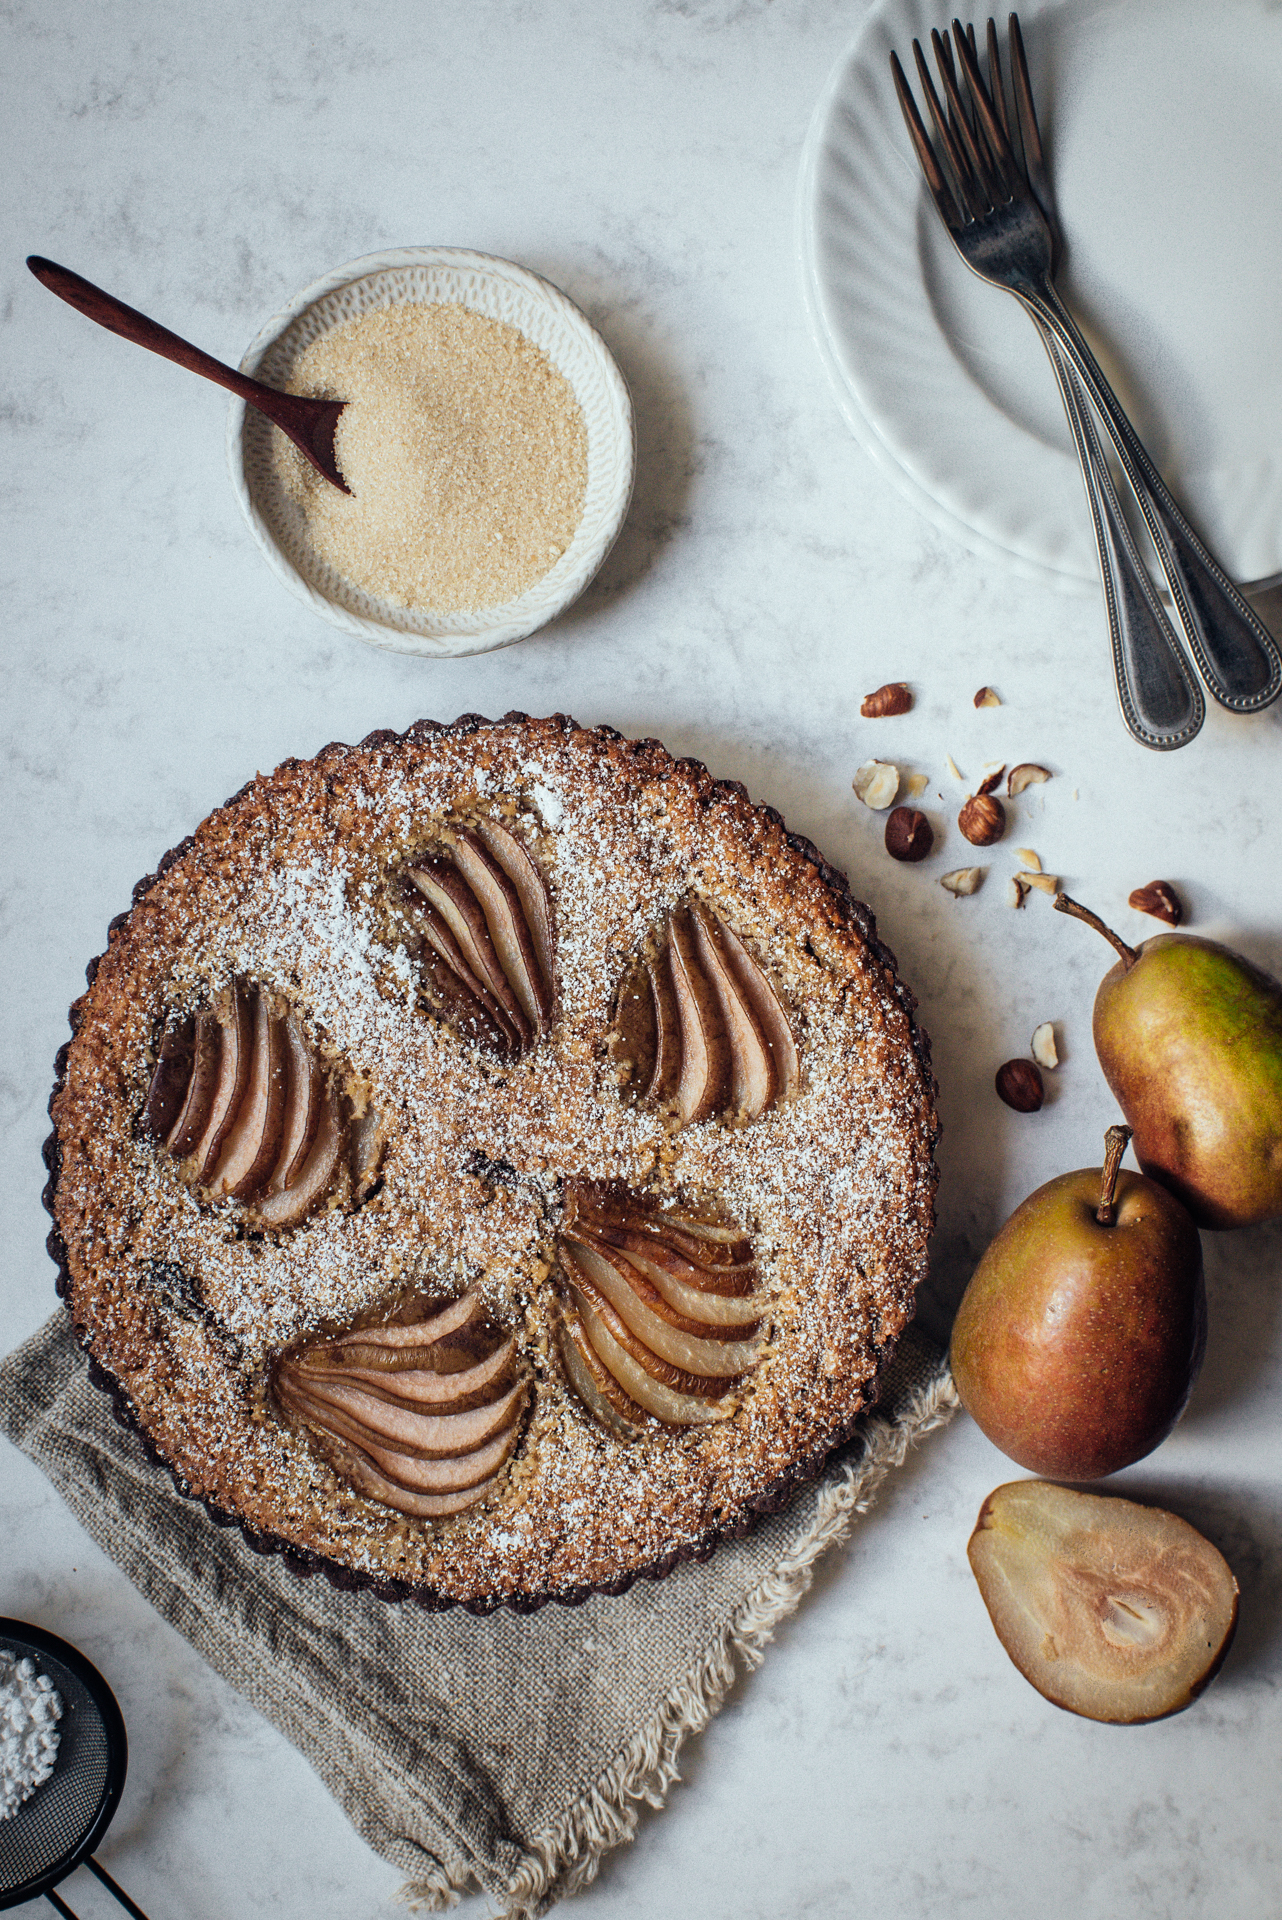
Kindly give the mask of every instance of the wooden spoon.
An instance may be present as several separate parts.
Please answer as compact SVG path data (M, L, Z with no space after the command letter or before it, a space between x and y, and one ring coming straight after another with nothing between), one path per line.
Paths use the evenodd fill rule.
M327 401L282 393L228 367L73 272L35 254L26 258L29 269L47 288L101 326L235 393L277 425L321 474L344 493L351 494L335 459L334 438L337 421L346 401Z

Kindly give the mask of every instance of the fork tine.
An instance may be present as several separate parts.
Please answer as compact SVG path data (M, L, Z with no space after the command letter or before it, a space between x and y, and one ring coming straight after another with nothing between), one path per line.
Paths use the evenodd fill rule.
M1012 11L1009 16L1008 43L1016 115L1021 137L1025 168L1037 197L1043 201L1048 185L1044 152L1034 105L1021 30L1017 14Z
M987 210L987 202L976 197L972 181L973 177L964 166L962 155L965 137L962 126L950 102L948 112L948 126L952 136L952 142L944 156L945 165L950 168L956 202L968 208L970 217L977 217ZM952 70L950 43L946 39L935 44L937 58L941 49L950 74ZM923 69L923 57L918 49L918 71ZM929 72L923 72L923 81L929 83Z
M932 41L949 106L947 120L931 78L920 43L915 39L913 45L918 74L944 153L953 171L961 203L968 218L979 219L988 211L991 203L982 174L978 170L978 155L949 63L940 56L941 41L937 31L932 30ZM953 126L961 139L953 137Z
M1017 191L1020 184L1009 142L998 119L992 102L979 70L972 43L968 41L960 21L953 22L953 34L956 45L958 60L964 74L976 116L992 154L992 161L1004 189L1003 198L1009 198Z
M982 197L977 200L972 187L972 210L978 216L987 212L993 203L994 178L988 160L972 127L961 97L950 51L937 30L932 29L931 40L940 77L949 106L951 119L957 125L969 165L969 176ZM928 81L923 60L923 82ZM942 121L938 121L942 138L944 131Z
M954 197L961 211L962 223L980 217L987 209L983 192L976 190L976 179L951 131L931 78L920 42L914 38L913 49L918 76L938 135L940 146L951 172Z
M1014 156L1015 141L1012 135L1012 127L1007 105L995 20L990 16L987 25L987 51L990 95L999 118L1006 141ZM974 51L974 27L968 30L971 37L972 51Z
M965 216L952 187L940 168L897 55L893 50L890 57L896 92L910 137L929 190L946 224L952 227L964 224Z

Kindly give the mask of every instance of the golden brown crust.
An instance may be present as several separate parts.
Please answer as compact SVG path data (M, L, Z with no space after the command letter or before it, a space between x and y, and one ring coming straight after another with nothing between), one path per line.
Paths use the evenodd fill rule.
M840 876L739 787L610 730L512 715L378 734L252 781L141 883L76 1007L51 1106L50 1245L77 1331L123 1409L184 1488L252 1538L349 1582L439 1605L530 1607L622 1586L697 1553L779 1501L848 1435L911 1311L933 1213L935 1109L927 1046L890 956ZM557 1345L551 1257L562 1180L613 1180L688 1205L714 1201L749 1227L774 1308L765 1349L734 1417L712 1428L629 1443L592 1423L568 1385ZM310 1329L337 1325L411 1285L479 1286L498 1322L516 1332L535 1379L531 1416L516 1456L481 1506L440 1524L410 1522L357 1495L272 1407L264 1386L274 1355ZM202 1202L138 1129L163 1022L242 975L294 1004L310 1040L352 1099L391 1117L380 1186L362 1204L341 1187L324 1210L290 1234L255 1235L236 1201ZM609 1041L619 983L651 927L693 890L764 960L788 1003L800 1045L802 1084L797 1096L744 1127L710 1121L674 1135L661 1117L622 1100ZM556 930L557 1010L549 1038L520 1061L498 1063L430 1014L396 931L391 882L436 826L479 811L514 823L550 881Z

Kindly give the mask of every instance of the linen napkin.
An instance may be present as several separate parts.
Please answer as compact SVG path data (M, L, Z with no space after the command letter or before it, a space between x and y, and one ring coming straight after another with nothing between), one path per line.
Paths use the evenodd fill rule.
M665 1580L528 1616L429 1612L297 1577L276 1557L259 1557L236 1530L219 1528L148 1459L137 1436L114 1420L111 1399L93 1386L66 1316L60 1313L0 1366L0 1428L42 1468L82 1524L166 1619L304 1754L369 1845L406 1875L410 1909L440 1909L478 1885L510 1920L531 1920L593 1878L606 1851L632 1837L641 1805L663 1806L683 1742L718 1710L737 1668L758 1664L775 1627L799 1605L820 1555L841 1541L918 1437L947 1420L958 1404L943 1354L912 1327L899 1345L880 1403L818 1481L742 1540L721 1543L706 1563L681 1565Z

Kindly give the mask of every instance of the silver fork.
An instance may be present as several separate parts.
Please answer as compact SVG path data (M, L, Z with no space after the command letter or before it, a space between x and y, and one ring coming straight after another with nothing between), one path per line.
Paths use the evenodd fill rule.
M945 164L936 156L896 56L891 57L897 93L932 197L962 258L980 277L1013 293L1054 343L1065 375L1073 373L1100 416L1145 520L1194 659L1214 698L1238 713L1254 712L1268 705L1282 692L1282 656L1272 638L1177 507L1052 283L1057 257L1053 228L1029 181L1034 170L1049 191L1016 21L1012 14L1016 112L1024 150L1024 165L1015 158L1003 94L1000 113L981 76L972 40L954 20L953 38L970 105L963 102L947 45L936 32L931 38L949 111L940 105L919 44L913 41L917 67ZM1168 629L1164 636L1150 616L1161 609L1141 584L1142 569L1120 511L1088 408L1066 379L1061 388L1087 479L1108 590L1110 569L1120 564L1123 587L1109 594L1110 612L1131 604L1139 623L1114 628L1115 664L1120 658L1132 695L1152 693L1167 702L1166 721L1137 734L1150 745L1181 745L1197 730L1192 710L1180 722L1176 713L1188 671ZM1142 669L1134 672L1134 647L1147 639ZM1164 665L1148 668L1156 635ZM996 51L995 29L989 26L989 53ZM993 67L995 94L1000 88L999 67Z
M1054 335L1036 315L1033 320L1054 372L1078 455L1092 521L1107 612L1116 690L1124 723L1134 737L1147 747L1167 751L1188 743L1200 730L1206 714L1201 690L1133 540L1097 436L1089 404L1071 363L1065 360ZM1053 275L1062 256L1063 244L1037 123L1018 20L1012 13L1009 32L1010 65L1017 128L1026 176L1046 216L1051 235ZM994 21L987 28L988 90L1014 152ZM954 78L949 41L941 38L935 54ZM966 33L973 59L978 60L973 26ZM910 133L917 145L917 129L905 107ZM949 124L956 140L964 137L954 118ZM973 111L967 122L972 138L977 132Z

